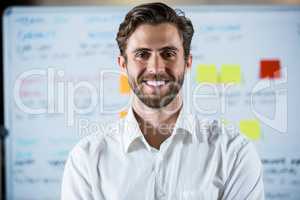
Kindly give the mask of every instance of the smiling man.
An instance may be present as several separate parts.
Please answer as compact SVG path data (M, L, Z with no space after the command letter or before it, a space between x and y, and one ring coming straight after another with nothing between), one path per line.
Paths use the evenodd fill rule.
M62 186L62 200L157 200L161 199L176 200L259 200L264 199L261 162L252 144L237 132L229 131L216 121L211 122L199 119L195 116L187 113L184 104L181 90L186 72L192 67L192 57L190 53L190 45L194 31L191 21L184 16L183 12L177 11L162 3L151 3L138 6L129 11L124 20L120 25L117 37L120 53L118 60L119 66L128 76L129 82L134 94L133 101L126 118L114 123L111 129L104 133L91 135L85 138L76 145L69 155L65 168Z

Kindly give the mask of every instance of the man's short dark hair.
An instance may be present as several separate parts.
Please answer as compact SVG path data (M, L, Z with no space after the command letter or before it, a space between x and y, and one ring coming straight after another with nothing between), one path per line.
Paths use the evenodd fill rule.
M125 52L127 45L127 41L130 36L136 29L140 25L144 24L148 24L155 25L163 23L169 23L174 24L177 28L180 35L182 39L184 52L184 57L186 61L190 53L190 47L192 38L194 31L192 23L186 16L185 18L184 12L178 9L173 9L165 4L161 3L148 3L146 4L142 4L133 8L133 9L128 12L123 22L120 24L116 39L120 50L120 54L126 58L126 54Z

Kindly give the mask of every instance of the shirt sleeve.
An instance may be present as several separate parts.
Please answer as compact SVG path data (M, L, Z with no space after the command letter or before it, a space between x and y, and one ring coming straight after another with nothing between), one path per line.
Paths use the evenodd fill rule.
M227 159L235 159L233 166L230 171L228 175L227 181L226 181L222 200L264 200L264 189L262 175L263 173L262 164L254 146L251 142L247 141L238 152L235 153L236 156L233 156Z
M87 159L85 154L87 154L79 147L81 146L76 146L71 152L67 160L64 171L62 183L61 194L61 200L93 200L91 185L89 183L89 177L88 164Z

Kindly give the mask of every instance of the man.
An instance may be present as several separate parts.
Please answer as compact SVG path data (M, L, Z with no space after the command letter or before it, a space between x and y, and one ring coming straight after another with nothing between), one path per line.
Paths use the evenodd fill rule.
M130 85L134 93L133 102L126 118L115 123L111 130L101 134L92 135L85 138L72 150L65 167L62 188L62 199L67 200L152 200L166 199L171 200L246 200L259 200L264 199L264 194L262 178L262 167L258 156L252 144L238 133L228 131L218 123L212 122L203 123L198 118L185 112L181 89L186 71L192 67L192 57L190 53L190 46L194 30L191 21L184 16L182 12L177 12L163 3L151 3L141 5L134 8L129 12L120 26L117 36L117 40L120 50L118 62L122 70L127 73Z

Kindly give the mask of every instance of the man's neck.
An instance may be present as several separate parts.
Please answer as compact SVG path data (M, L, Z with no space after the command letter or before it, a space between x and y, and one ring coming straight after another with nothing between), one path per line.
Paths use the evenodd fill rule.
M177 97L170 103L166 106L162 108L157 109L155 108L151 108L142 103L138 98L134 98L133 103L133 110L138 123L140 128L148 143L155 148L159 149L161 143L171 135L174 126L177 120L180 111L182 107L182 100L181 95L177 95Z

